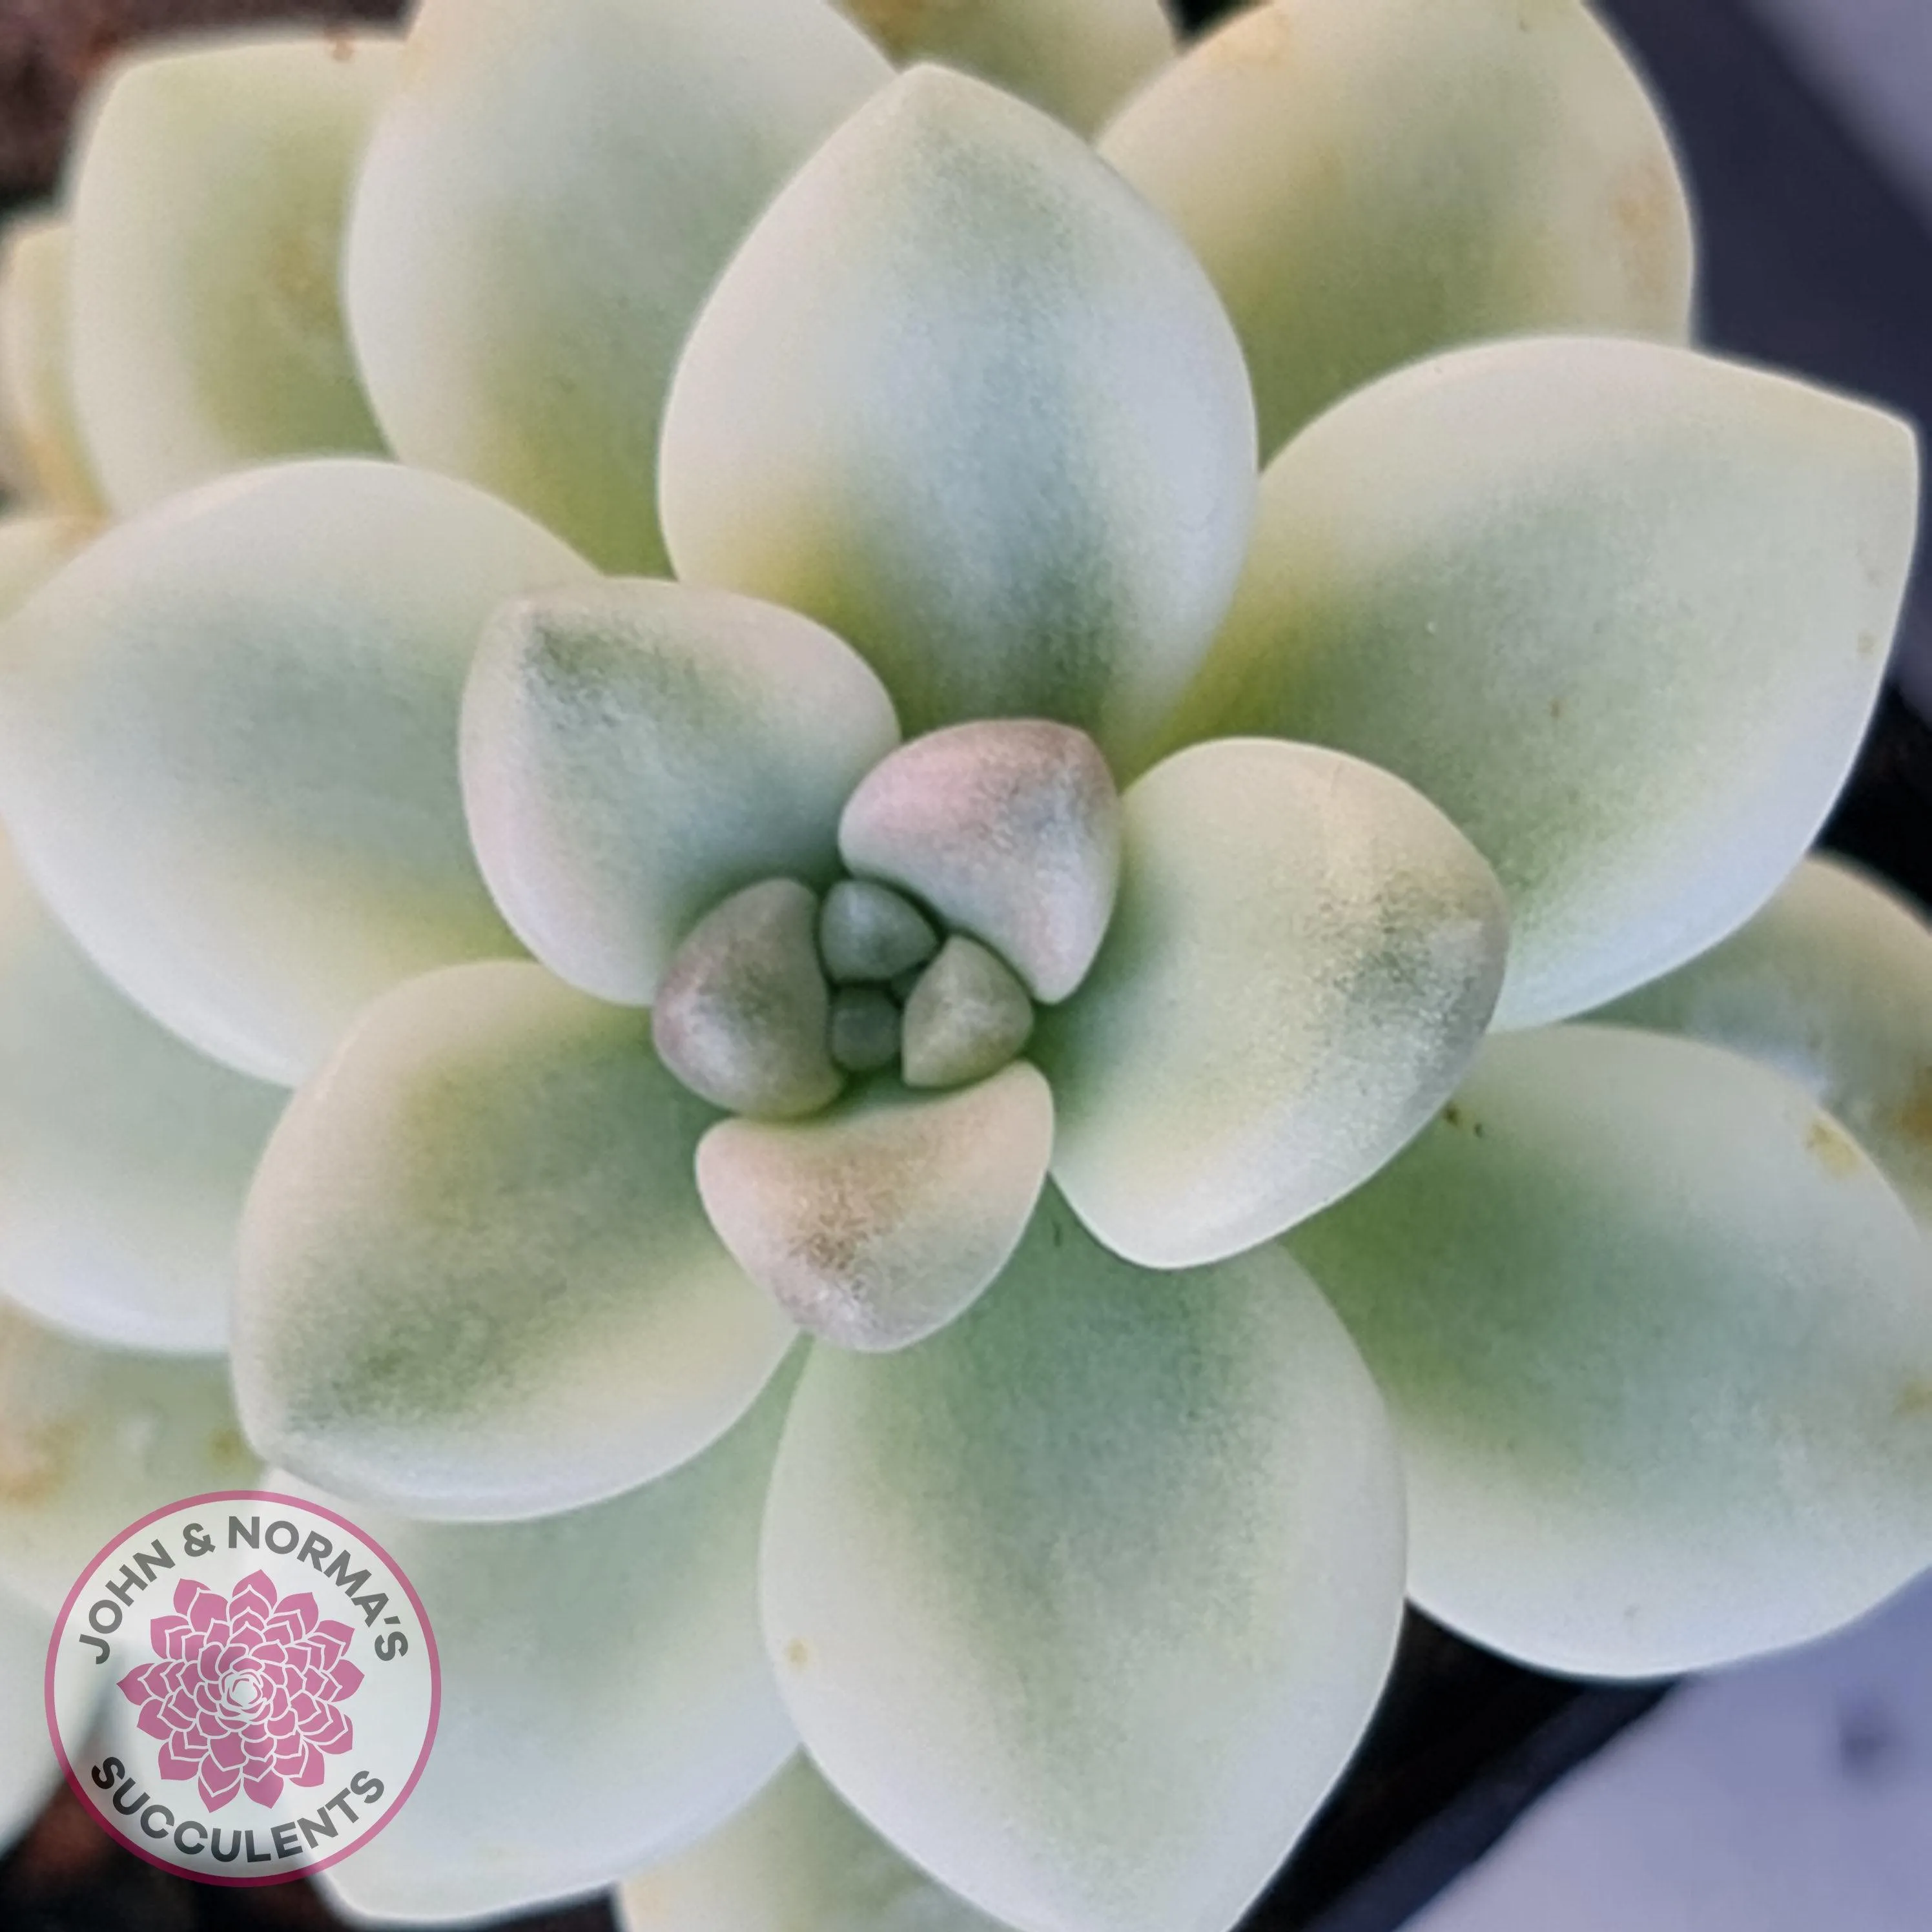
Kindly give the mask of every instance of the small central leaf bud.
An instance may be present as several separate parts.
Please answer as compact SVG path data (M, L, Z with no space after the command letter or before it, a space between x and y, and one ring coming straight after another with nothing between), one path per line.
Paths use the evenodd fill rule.
M885 992L873 988L848 987L836 992L832 1002L830 1041L832 1058L841 1068L855 1075L873 1072L891 1066L899 1057L902 1024L898 1006Z
M726 900L701 921L680 946L660 985L652 1017L653 1043L664 1066L699 1096L735 1113L776 1119L799 1118L814 1112L836 1097L844 1082L830 1051L831 992L820 967L816 940L818 900L808 889L794 880L778 878L749 887Z
M1024 1047L1033 1030L1034 1011L1024 987L1010 968L988 950L971 940L957 935L950 940L913 989L903 1018L903 1078L914 1088L950 1088L981 1080L1010 1063Z
M924 965L939 951L940 938L920 911L900 894L873 881L848 879L834 886L827 894L819 919L819 945L826 971L837 984L884 984Z

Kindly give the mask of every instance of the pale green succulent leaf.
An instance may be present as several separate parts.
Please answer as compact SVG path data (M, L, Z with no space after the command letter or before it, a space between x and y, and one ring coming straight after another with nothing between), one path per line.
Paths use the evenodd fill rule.
M616 1906L622 1932L1004 1932L1000 1922L986 1917L906 1861L847 1807L802 1754L723 1828L681 1856L634 1875L619 1889Z
M443 1688L436 1741L420 1784L376 1838L322 1876L334 1901L382 1922L442 1923L496 1916L607 1887L640 1864L676 1856L720 1826L768 1781L796 1744L760 1640L757 1586L758 1529L780 1428L796 1376L784 1372L729 1435L676 1474L595 1506L525 1523L461 1526L424 1523L342 1504L397 1561L420 1594L437 1643Z
M963 6L956 0L838 0L844 11L865 26L894 60L904 64L930 60L971 73L1057 115L1082 134L1091 134L1123 98L1174 57L1175 29L1161 0L977 0Z
M356 375L343 317L338 269L350 188L373 120L397 80L400 47L389 35L258 33L209 39L124 59L105 80L77 146L71 187L73 390L88 455L112 506L128 514L226 470L285 455L380 452L382 443Z
M100 493L76 420L73 383L69 280L71 248L70 224L57 215L34 214L16 218L0 235L0 436L8 458L2 481L14 486L31 502L76 515L91 516L100 508Z
M30 596L92 539L98 526L89 518L25 510L0 514L0 622L4 622Z
M12 1591L52 1616L100 1547L146 1515L184 1498L257 1484L261 1466L245 1444L235 1416L226 1365L218 1361L130 1354L58 1334L10 1306L0 1306L0 1590Z
M1201 745L1164 761L1128 790L1122 898L1091 979L1075 1000L1045 1017L1037 1050L1060 1108L1054 1176L1090 1229L1111 1248L1147 1267L1191 1267L1250 1248L1328 1204L1384 1165L1445 1100L1478 1049L1503 978L1508 918L1495 876L1472 846L1426 800L1389 774L1331 751L1272 740L1232 740Z
M1806 860L1762 912L1729 939L1683 968L1592 1016L1593 1020L1689 1034L1759 1060L1793 1078L1850 1130L1927 1228L1932 1228L1932 934L1922 914L1892 890L1841 861L1819 856Z
M1932 1562L1932 1283L1917 1228L1867 1156L1804 1091L1765 1068L1708 1044L1618 1028L1574 1027L1496 1039L1444 1116L1387 1173L1291 1240L1354 1334L1394 1412L1408 1471L1412 1594L1426 1611L1475 1641L1540 1667L1585 1676L1648 1677L1706 1667L1816 1637L1864 1612Z
M920 1342L959 1316L994 1280L1017 1247L1041 1193L1053 1142L1053 1101L1046 1080L1022 1062L957 1093L916 1096L887 1081L826 1116L797 1124L728 1120L710 1130L698 1150L697 1180L708 1214L732 1253L803 1329L842 1346L884 1353Z
M1078 726L1130 763L1173 706L1225 612L1246 547L1254 490L1253 411L1238 343L1204 274L1177 237L1077 137L1026 104L955 72L922 67L902 76L842 127L783 190L728 268L693 329L667 406L662 482L664 530L680 576L770 598L826 622L866 655L891 691L908 734L980 716L1036 716Z
M218 1353L226 1346L235 1230L254 1167L286 1095L213 1063L158 1026L110 986L40 904L4 846L0 846L0 1292L51 1326L106 1345L162 1352Z
M1911 430L1896 418L1788 380L1664 344L1554 337L1484 346L1409 368L1348 400L1297 439L1268 470L1254 553L1235 609L1186 707L1180 736L1258 730L1335 746L1399 773L1441 806L1494 865L1510 901L1513 946L1498 1023L1527 1027L1586 1011L1671 969L1736 928L1772 894L1811 842L1850 769L1879 689L1916 541L1918 464Z
M511 925L550 970L583 990L620 1003L648 1004L675 948L703 916L736 891L776 875L826 885L838 875L838 815L849 793L898 740L892 704L874 675L843 642L802 617L757 601L642 579L577 586L512 603L491 622L471 675L463 718L463 765L468 820L485 877Z
M291 1108L269 1144L244 1216L232 1342L238 1398L249 1435L267 1456L340 1493L432 1520L507 1520L578 1508L658 1476L700 1451L746 1412L793 1341L793 1328L732 1260L706 1221L692 1174L696 1143L716 1117L656 1061L646 1017L568 989L534 963L499 961L448 968L404 986L374 1003Z
M985 1912L1026 1932L1227 1932L1283 1858L1350 1756L1382 1688L1400 1617L1402 1552L1401 1476L1381 1402L1339 1322L1277 1246L1185 1275L1145 1274L1100 1248L1049 1192L1012 1264L969 1313L932 1340L890 1360L820 1348L811 1357L788 1424L766 1522L763 1576L766 1636L788 1706L816 1763L844 1798L902 1853Z
M1200 256L1239 330L1255 382L1264 457L1334 401L1390 369L1456 344L1522 332L1575 329L1684 339L1689 326L1694 259L1690 216L1668 136L1641 80L1583 0L1263 0L1209 34L1130 104L1101 137L1101 152L1172 221Z
M448 961L518 952L478 873L464 821L458 773L458 720L469 662L488 614L511 595L586 575L589 566L518 513L460 483L360 459L281 465L220 481L117 527L41 590L13 620L0 670L0 797L29 875L96 962L126 993L197 1047L244 1072L292 1085L326 1052L362 1004L388 986Z
M559 32L555 0L425 0L412 20L401 89L381 120L362 175L346 256L345 289L355 343L380 420L404 459L470 478L530 512L610 570L662 571L655 479L659 421L674 362L706 292L780 183L890 72L860 30L819 0L572 0L568 32Z

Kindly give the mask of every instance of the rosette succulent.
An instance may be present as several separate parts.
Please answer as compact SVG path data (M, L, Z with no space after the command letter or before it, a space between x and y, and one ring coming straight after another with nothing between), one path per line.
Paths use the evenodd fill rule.
M1292 1849L1370 1720L1407 1597L1474 1640L1550 1669L1650 1677L1796 1642L1862 1614L1932 1558L1932 941L1882 888L1806 853L1846 776L1880 686L1918 521L1913 436L1880 410L1692 347L1692 228L1666 134L1628 61L1579 0L1266 0L1184 50L1150 0L423 0L406 34L214 39L124 59L102 79L56 211L15 230L0 299L7 427L27 506L0 527L0 808L10 842L0 984L0 1582L44 1613L100 1541L148 1508L257 1474L337 1500L416 1580L445 1661L440 1741L407 1807L325 1882L352 1912L453 1921L626 1883L633 1931L1226 1932ZM8 1700L38 1666L37 1612L5 1609Z

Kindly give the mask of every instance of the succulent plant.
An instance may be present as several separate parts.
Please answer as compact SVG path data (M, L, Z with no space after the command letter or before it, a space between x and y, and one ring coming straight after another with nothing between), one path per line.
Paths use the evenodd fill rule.
M1932 1560L1932 940L1881 887L1807 852L1846 777L1879 691L1917 528L1913 436L1879 410L1691 347L1692 228L1666 133L1628 61L1578 0L1266 0L1183 50L1152 0L422 0L406 38L256 34L125 58L100 83L57 210L14 229L0 290L0 395L22 506L0 526L0 808L12 846L0 919L1 1768L29 1761L46 1616L104 1538L160 1503L257 1477L336 1501L416 1579L445 1658L443 1728L422 1785L384 1833L322 1881L352 1912L465 1919L613 1885L634 1931L1226 1932L1342 1773L1385 1681L1405 1594L1474 1640L1548 1669L1650 1677L1762 1652L1857 1617Z

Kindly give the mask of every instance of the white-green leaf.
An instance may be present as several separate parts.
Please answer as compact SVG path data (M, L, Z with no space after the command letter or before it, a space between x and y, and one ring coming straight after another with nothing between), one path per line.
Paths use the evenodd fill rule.
M1678 964L1738 926L1771 896L1810 844L1850 770L1880 684L1917 531L1917 461L1911 430L1898 419L1798 382L1679 349L1625 340L1549 338L1484 346L1408 369L1351 398L1296 440L1267 472L1256 547L1235 610L1186 710L1179 736L1256 730L1336 746L1399 773L1441 806L1493 864L1510 898L1514 934L1500 1022L1526 1027L1587 1010Z
M723 1828L686 1854L629 1878L616 1895L618 1918L624 1932L1005 1932L999 1922L987 1918L910 1864L850 1811L802 1754Z
M1446 1100L1479 1046L1503 977L1508 918L1495 876L1471 845L1428 802L1388 773L1316 747L1258 739L1206 743L1166 760L1127 792L1122 900L1090 982L1067 1006L1044 1017L1037 1052L1059 1104L1054 1176L1089 1228L1111 1248L1148 1268L1194 1266L1252 1246L1328 1204L1386 1163Z
M1766 908L1730 939L1676 972L1592 1016L1596 1020L1690 1034L1762 1061L1793 1078L1848 1127L1927 1226L1932 1228L1932 934L1920 913L1885 886L1839 861L1807 860Z
M1052 1095L1038 1071L1021 1062L962 1091L914 1096L888 1081L832 1114L798 1124L729 1120L712 1129L698 1148L697 1178L707 1213L734 1256L804 1329L842 1346L880 1352L922 1341L958 1317L993 1281L1018 1246L1045 1181L1054 1130Z
M588 574L580 559L516 512L464 484L380 463L340 460L284 465L220 481L115 529L40 591L13 621L0 664L0 800L30 875L83 946L123 990L195 1045L245 1072L292 1084L323 1055L366 1000L400 980L452 960L517 951L477 872L462 817L458 734L464 677L486 616L508 596Z
M1178 238L1078 139L1036 110L964 76L924 67L902 76L851 118L788 185L734 260L698 320L666 412L662 477L664 527L680 576L757 594L806 612L851 641L881 674L910 734L974 716L1036 716L1080 726L1118 760L1142 750L1191 676L1226 609L1247 541L1254 488L1253 409L1237 341L1204 275Z
M1864 1612L1932 1562L1932 1277L1915 1224L1862 1151L1802 1090L1761 1066L1710 1046L1631 1030L1579 1026L1496 1040L1446 1114L1393 1168L1292 1240L1352 1330L1395 1413L1409 1473L1412 1593L1424 1610L1478 1642L1544 1668L1592 1676L1661 1676L1809 1640Z
M74 514L91 515L100 508L99 490L76 423L72 379L69 285L71 236L69 224L56 216L20 216L8 226L0 242L0 434L10 459L4 482L17 485L28 500Z
M56 1334L10 1307L0 1306L0 1588L14 1591L52 1616L99 1549L146 1514L187 1497L256 1485L261 1473L238 1427L224 1363L148 1356L108 1349Z
M1668 137L1642 82L1583 0L1267 0L1236 14L1134 99L1102 136L1100 151L1178 227L1208 268L1239 330L1256 385L1264 454L1271 454L1326 406L1387 370L1454 344L1533 331L1578 329L1684 338L1689 326L1694 262L1691 218Z
M98 527L92 520L68 515L25 512L0 515L0 624L3 622L41 585L92 539Z
M0 846L0 1292L53 1327L111 1346L166 1352L220 1352L226 1341L236 1228L253 1168L286 1096L214 1064L161 1028L109 986L36 899L5 848Z
M796 1377L788 1372L726 1438L680 1472L592 1508L512 1526L432 1526L343 1505L397 1560L420 1594L438 1646L443 1690L436 1740L422 1780L404 1808L368 1845L323 1875L336 1900L384 1922L456 1922L505 1914L608 1886L643 1863L675 1856L722 1825L766 1783L796 1745L760 1640L756 1584L759 1526L780 1428Z
M901 64L931 59L976 75L1060 117L1081 133L1090 134L1133 88L1173 58L1175 29L1161 0L978 0L964 6L952 0L839 0L844 10L866 27L889 54Z
M381 449L346 340L338 286L339 258L353 176L375 114L395 84L400 48L386 35L260 33L205 40L123 61L105 84L82 136L72 176L74 392L95 472L116 510L130 514L222 472L278 456Z
M766 1525L763 1582L766 1634L787 1700L815 1762L844 1798L904 1854L983 1910L1028 1932L1227 1932L1282 1860L1354 1750L1383 1682L1400 1618L1402 1564L1401 1475L1379 1399L1339 1322L1279 1247L1183 1276L1147 1275L1098 1248L1050 1192L1012 1265L969 1314L919 1349L885 1360L820 1348L809 1360L782 1444Z
M429 1518L483 1520L538 1515L593 1502L659 1475L701 1450L746 1412L778 1366L794 1331L720 1244L704 1216L692 1172L697 1141L716 1117L656 1063L645 1015L602 1004L562 986L533 963L490 962L448 969L398 988L374 1005L290 1108L262 1161L244 1220L233 1342L239 1403L250 1437L267 1456L340 1493Z
M775 605L661 582L632 579L572 588L512 604L492 622L471 675L464 718L464 784L471 832L486 878L511 925L552 970L584 991L619 1002L648 1004L674 950L702 917L738 890L778 875L824 886L838 875L838 815L848 794L898 737L890 700L866 664L830 632Z
M610 570L660 571L664 559L654 499L659 418L674 362L706 292L779 184L890 71L860 32L820 0L571 0L568 31L559 31L556 0L424 0L412 24L403 88L380 122L361 180L346 260L346 294L356 349L384 430L405 459L470 478L531 512Z

